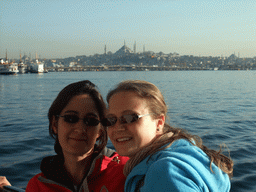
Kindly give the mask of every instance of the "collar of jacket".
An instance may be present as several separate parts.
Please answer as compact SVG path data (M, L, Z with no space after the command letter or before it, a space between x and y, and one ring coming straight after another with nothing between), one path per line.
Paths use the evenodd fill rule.
M42 172L45 176L46 178L56 182L67 187L68 188L73 191L75 191L73 182L66 170L64 166L64 157L60 155L54 155L56 156L52 156L46 157L42 160L40 168ZM113 155L115 151L111 149L105 148L104 148L99 155L96 151L93 155L93 161L91 165L90 169L87 175L85 175L83 181L82 180L81 185L85 179L93 173L95 172L95 174L102 169L106 168L106 167L99 165L102 164L102 159L103 155L109 156L109 157ZM94 170L95 168L96 160L98 164L96 167L99 167L99 170ZM101 161L97 161L97 159L100 159L101 157Z

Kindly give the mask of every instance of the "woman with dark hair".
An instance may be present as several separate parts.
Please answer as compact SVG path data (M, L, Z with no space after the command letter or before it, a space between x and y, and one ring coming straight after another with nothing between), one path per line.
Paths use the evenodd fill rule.
M104 118L106 106L101 95L94 84L87 80L70 84L62 90L52 104L48 112L49 124L49 130L50 134L55 140L55 144L54 148L57 155L44 158L41 163L41 172L32 178L27 185L26 191L77 191L81 192L92 191L123 191L125 179L123 172L123 167L128 158L120 157L112 150L105 147L108 139L107 134L106 127L102 126L101 121Z
M197 136L194 136L181 129L172 127L165 122L167 111L167 107L162 94L158 88L153 84L145 81L135 80L129 80L119 83L117 87L108 93L107 100L109 106L107 118L102 121L103 125L108 126L108 134L118 154L124 156L130 157L124 168L124 173L127 177L125 184L125 191L128 192L138 191L142 192L159 191L186 192L197 191L226 192L230 190L230 178L233 172L233 164L232 160L219 152L209 149L202 144L202 140Z

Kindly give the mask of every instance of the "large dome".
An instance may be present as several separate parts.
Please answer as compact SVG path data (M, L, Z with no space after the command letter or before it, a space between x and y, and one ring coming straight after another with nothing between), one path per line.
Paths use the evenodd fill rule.
M119 50L115 52L115 55L121 55L119 56L124 55L129 54L134 52L130 49L130 48L125 45L123 46L119 49Z

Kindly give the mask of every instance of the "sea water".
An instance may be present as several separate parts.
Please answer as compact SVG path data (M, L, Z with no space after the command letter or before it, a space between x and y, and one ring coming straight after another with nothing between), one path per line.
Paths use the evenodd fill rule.
M40 172L40 163L43 157L55 154L53 148L54 141L49 135L47 113L52 102L60 91L67 85L74 82L88 79L97 85L104 97L111 88L120 81L128 79L136 79L145 80L153 83L159 87L165 97L168 108L169 121L172 126L180 127L200 136L203 140L205 145L210 148L217 149L219 145L226 146L225 154L230 155L234 162L234 175L232 179L232 192L251 192L256 191L256 119L256 71L190 71L150 72L152 71L138 72L59 72L39 74L20 74L12 76L0 76L0 175L6 176L12 185L25 189L28 182L34 175Z

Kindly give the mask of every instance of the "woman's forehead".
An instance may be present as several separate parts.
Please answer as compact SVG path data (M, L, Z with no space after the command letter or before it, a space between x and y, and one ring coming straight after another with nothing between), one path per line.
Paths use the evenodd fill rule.
M98 113L94 100L88 95L77 95L79 96L75 96L69 101L68 105L63 109L66 110L77 110L83 112L81 111L87 112L91 112L89 111L96 113L94 112Z
M130 111L128 110L133 111L143 110L148 107L147 106L146 100L138 96L136 93L132 92L120 92L115 94L110 98L109 103L109 104L107 112L120 111L118 112Z

